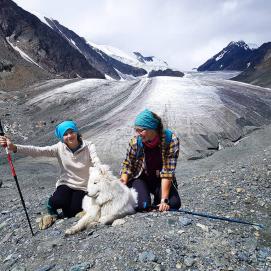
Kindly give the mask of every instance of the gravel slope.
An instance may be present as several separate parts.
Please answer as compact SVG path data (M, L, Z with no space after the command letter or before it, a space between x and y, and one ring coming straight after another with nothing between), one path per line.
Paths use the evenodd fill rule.
M179 164L177 174L183 207L192 210L233 217L264 224L265 229L235 223L231 223L172 212L164 213L139 213L125 218L125 223L117 226L99 226L71 237L64 237L64 230L73 224L76 219L60 220L48 230L38 231L35 220L44 210L44 201L53 190L58 170L54 160L23 158L15 161L16 169L35 232L35 236L31 237L14 182L4 161L4 153L1 154L1 177L2 185L0 189L0 235L0 262L1 270L155 270L271 270L271 240L270 236L271 190L271 126L262 129L258 130L240 141L236 146L222 150L207 158L195 161L183 161Z

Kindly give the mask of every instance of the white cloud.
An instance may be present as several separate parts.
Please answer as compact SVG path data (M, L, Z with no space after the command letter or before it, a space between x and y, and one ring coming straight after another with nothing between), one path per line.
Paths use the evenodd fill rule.
M101 0L80 0L74 1L54 0L15 0L19 5L27 10L32 10L53 18L85 38L98 44L108 44L126 51L139 51L147 55L155 55L165 60L170 64L183 70L191 69L198 66L226 46L230 41L243 39L247 42L260 44L271 40L271 34L270 30L271 20L270 12L271 8L271 1L259 0L223 0L219 1L213 0Z

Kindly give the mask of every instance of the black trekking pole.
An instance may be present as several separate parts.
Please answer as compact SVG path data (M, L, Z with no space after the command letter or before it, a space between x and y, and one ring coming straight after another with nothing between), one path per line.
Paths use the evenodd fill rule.
M205 217L213 219L221 220L229 222L233 222L238 223L249 225L256 226L260 228L264 228L264 225L250 222L245 221L233 218L230 218L219 216L214 215L205 213L195 212L183 209L170 209L170 211L172 211L189 214L197 216Z
M11 172L13 176L16 183L17 188L20 196L21 202L23 206L26 216L28 223L33 237L34 235L34 234L29 217L27 211L23 197L18 181L14 166L13 165L11 156L8 150L7 145L5 148L9 165L11 170ZM4 131L1 124L1 119L0 122L0 135L3 136L4 136Z

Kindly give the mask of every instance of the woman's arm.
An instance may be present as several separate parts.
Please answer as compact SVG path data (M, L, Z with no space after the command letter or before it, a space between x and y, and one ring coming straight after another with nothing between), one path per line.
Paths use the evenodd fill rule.
M159 205L158 204L159 210L160 211L168 211L170 209L170 205L168 203L164 202L164 200L168 200L169 198L170 189L172 184L172 179L163 178L161 181L161 201Z
M121 178L119 179L125 184L127 184L129 179L129 177L132 173L132 171L133 165L136 160L136 153L137 149L136 148L137 140L136 138L132 138L129 143L129 145L126 153L126 157L122 164L122 167L120 171Z
M163 179L164 178L173 180L174 176L175 176L175 172L177 164L177 160L179 155L179 141L178 137L174 134L172 134L172 139L163 158L163 166L161 171L160 174L161 179Z
M58 148L58 144L57 144L50 146L43 147L39 147L28 145L15 145L9 138L5 137L0 137L0 144L3 146L7 145L8 150L16 153L20 153L34 157L40 156L51 157L55 157L57 156Z
M16 149L16 151L14 152L20 153L33 157L56 157L58 153L58 143L51 146L39 147L28 145L15 145Z
M179 154L179 140L177 136L173 134L172 135L172 139L170 143L163 159L163 166L162 170L160 174L161 180L161 203L157 206L159 206L159 211L166 211L170 209L170 205L163 201L167 201L169 199L170 187L171 189L173 179L175 175L176 165L177 165L177 161Z

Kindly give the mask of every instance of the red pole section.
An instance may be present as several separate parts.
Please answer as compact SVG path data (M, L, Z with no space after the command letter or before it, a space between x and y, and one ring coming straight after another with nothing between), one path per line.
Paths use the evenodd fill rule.
M7 156L8 161L12 174L13 177L17 176L16 175L15 169L13 165L10 153L8 153Z

